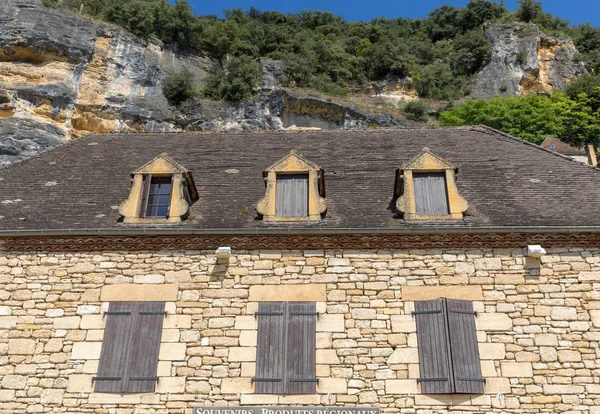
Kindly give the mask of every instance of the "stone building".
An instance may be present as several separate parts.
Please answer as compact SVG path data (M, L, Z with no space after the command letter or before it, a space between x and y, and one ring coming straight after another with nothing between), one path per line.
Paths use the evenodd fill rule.
M487 128L459 128L299 133L125 135L87 136L0 170L0 412L5 413L179 413L248 414L257 406L272 407L259 412L269 414L344 412L378 413L600 413L600 170Z

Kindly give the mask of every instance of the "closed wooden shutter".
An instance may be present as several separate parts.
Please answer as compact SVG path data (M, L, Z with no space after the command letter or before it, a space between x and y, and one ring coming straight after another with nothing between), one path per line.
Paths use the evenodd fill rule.
M449 346L445 308L442 300L415 301L415 310L413 314L416 320L420 375L418 382L421 384L421 390L423 394L444 393L453 393L453 388L450 355L448 350Z
M308 174L294 174L292 175L277 175L276 182L276 215L280 217L304 217L308 216Z
M482 377L476 332L475 317L472 302L461 300L446 299L449 331L451 356L454 378L455 393L483 394L484 381Z
M130 351L127 388L126 392L154 392L157 379L158 358L162 333L163 322L165 317L165 302L137 302L137 319L133 334L134 339Z
M285 368L286 328L286 302L260 302L257 315L258 319L258 333L257 352L256 375L253 380L255 383L255 393L260 394L280 394L284 392Z
M139 212L140 217L146 217L146 210L150 188L152 177L153 176L149 174L144 176L143 175L143 180L141 196L140 209L140 214Z
M165 302L111 302L105 315L106 319L106 326L102 346L97 377L94 378L96 392L113 392L117 393L140 392L153 392L155 388L158 360L165 306Z
M445 173L413 173L413 177L415 201L416 215L449 215L448 200Z
M316 392L316 324L317 318L316 307L316 303L312 302L288 302L287 347L286 394L312 394Z

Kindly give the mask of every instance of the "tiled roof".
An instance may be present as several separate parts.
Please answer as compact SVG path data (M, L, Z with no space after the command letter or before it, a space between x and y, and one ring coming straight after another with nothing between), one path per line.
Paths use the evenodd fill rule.
M567 143L550 136L549 136L539 145L543 148L565 155L586 155L586 151L582 148L573 147Z
M400 228L439 225L465 227L498 226L600 226L600 171L534 145L485 128L409 129L276 133L202 134L198 133L90 135L0 170L0 230L85 229L104 229L129 227L119 221L118 206L130 194L130 173L164 152L193 173L200 198L192 207L190 217L176 227L187 229L249 229L271 227L352 228ZM406 223L393 213L395 170L418 154L425 146L458 169L457 184L460 193L469 203L469 214L464 220L440 223ZM293 149L324 169L328 210L325 218L318 224L269 224L257 219L255 205L266 194L262 171Z

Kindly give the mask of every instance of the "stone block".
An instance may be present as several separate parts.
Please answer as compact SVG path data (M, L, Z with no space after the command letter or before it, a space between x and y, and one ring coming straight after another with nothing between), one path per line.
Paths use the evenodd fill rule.
M172 284L153 285L145 284L116 284L114 285L106 285L101 288L101 301L105 302L118 301L177 301L178 284Z
M241 315L235 317L234 329L239 330L258 330L258 322L257 318L253 315Z
M100 330L105 329L106 322L106 318L101 315L82 315L81 321L80 328L86 330Z
M93 383L92 381L93 375L72 374L68 377L67 392L72 393L77 393L81 392L88 393L93 391Z
M191 329L191 315L175 314L177 315L167 315L163 322L163 329Z
M229 362L256 362L256 347L233 347L229 349Z
M566 321L570 321L577 320L577 312L576 308L572 307L563 307L555 306L551 308L551 313L550 315L553 320Z
M496 332L508 332L512 331L513 325L511 318L507 314L501 313L479 313L475 319L476 323L477 330Z
M251 381L251 378L223 378L221 384L221 394L227 394L250 393L254 392L254 385Z
M487 378L484 387L484 394L510 394L511 392L510 380L507 378Z
M18 390L25 389L27 382L27 377L19 375L4 375L0 383L3 389Z
M479 301L483 300L482 286L456 286L401 286L402 301L430 300L442 298L446 298L468 300L474 300Z
M590 310L590 315L592 322L593 326L597 328L600 328L600 310Z
M176 329L163 329L162 331L161 338L161 342L178 342L180 338L180 330Z
M279 396L278 403L281 405L320 405L320 395L316 394L307 394L305 395L283 395Z
M6 389L8 390L0 390L0 402L10 402L14 401L16 391L14 390L10 390Z
M584 386L579 385L575 385L557 384L558 385L550 384L543 384L543 390L544 394L549 395L575 394L579 394L583 393L585 389Z
M344 318L344 314L323 314L317 319L316 328L317 332L345 332Z
M347 380L343 378L320 378L319 382L317 386L316 392L320 394L326 394L330 393L335 394L347 394Z
M186 392L192 394L203 394L207 395L211 392L212 388L209 382L207 381L194 381L188 380L186 384Z
M323 349L316 349L316 364L339 364L340 362L339 358L335 350Z
M12 329L16 327L18 318L15 316L0 316L0 329Z
M257 406L270 405L274 405L278 404L279 400L279 395L261 394L242 394L240 403L243 405Z
M187 347L185 343L161 343L159 353L159 361L181 361L185 360L186 356Z
M532 378L533 376L532 364L527 362L502 362L501 365L502 376L506 378Z
M10 339L8 343L8 355L32 355L35 353L36 341L29 339Z
M102 342L77 342L73 344L70 359L79 360L79 359L90 360L99 360L102 346Z
M399 380L391 379L389 380L385 380L385 388L386 394L418 394L419 391L416 379L411 379Z
M62 404L64 395L64 390L60 389L44 389L40 397L40 403L44 405L49 405L51 404L58 405Z
M351 310L351 314L353 319L361 320L366 319L376 319L377 315L375 309L363 308L355 308Z
M474 260L474 265L476 270L483 270L487 271L494 270L502 270L502 263L501 259L497 258L479 258Z
M479 346L480 359L485 360L503 360L505 357L505 345L500 343L481 343L477 345Z
M242 347L256 347L257 345L257 331L241 331L240 334L239 341L239 345Z
M534 340L536 346L558 346L558 340L556 334L536 334Z
M419 362L418 357L418 352L417 348L397 348L389 357L387 361L387 365L394 364L402 364L417 363Z
M191 274L189 270L182 270L178 271L167 271L165 274L165 279L167 283L188 283L192 281L192 279Z
M326 284L312 284L280 285L254 285L250 287L248 300L257 302L264 301L298 301L321 302L326 302Z
M103 393L91 393L88 400L88 403L93 404L141 404L142 398L145 394L138 394L140 393L132 394Z
M332 334L329 332L317 332L316 335L316 348L319 349L324 349L331 348L332 346Z
M567 362L578 362L582 360L581 353L575 350L561 350L559 351L558 352L558 361L562 363Z
M56 329L78 329L80 325L81 317L77 316L72 316L68 317L55 318L53 321L53 327Z
M541 361L544 362L553 362L557 361L558 357L556 348L554 347L540 347L539 349Z
M391 318L392 332L397 333L411 333L416 332L416 325L415 318L410 315L393 315Z
M157 383L156 388L156 393L164 394L168 393L172 394L176 394L185 392L185 385L186 377L161 377Z

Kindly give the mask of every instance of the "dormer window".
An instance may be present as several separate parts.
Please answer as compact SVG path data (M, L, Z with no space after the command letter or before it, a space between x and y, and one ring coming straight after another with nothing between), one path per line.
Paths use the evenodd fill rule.
M123 218L123 223L140 224L157 224L182 222L188 216L190 207L198 198L198 193L190 171L186 169L166 154L161 154L160 156L150 161L132 173L133 181L129 196L119 207L119 211Z
M428 148L424 148L422 152L397 171L395 195L399 198L396 203L396 207L406 220L432 220L461 219L468 208L468 202L459 195L455 180L458 170L449 163L432 153Z
M263 172L266 186L266 196L257 204L257 211L262 216L264 221L319 221L326 210L324 172L321 168L292 151L272 166Z
M144 198L142 199L140 215L142 217L168 217L171 199L172 187L172 176L158 176L146 175L144 178Z

